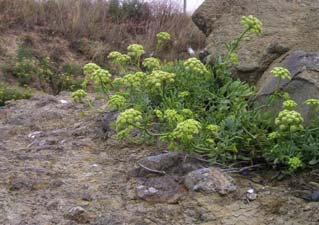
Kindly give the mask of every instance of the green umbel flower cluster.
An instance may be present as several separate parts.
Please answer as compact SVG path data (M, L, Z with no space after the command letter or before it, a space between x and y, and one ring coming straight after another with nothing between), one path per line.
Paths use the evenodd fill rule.
M86 64L83 68L84 73L86 76L90 76L96 72L97 70L102 69L99 66L94 63L90 63Z
M279 132L276 131L271 133L268 135L268 137L271 141L272 140L279 138L281 136Z
M111 73L110 75L109 71L102 69L98 69L100 70L97 70L92 74L91 79L94 83L96 85L101 85L105 86L109 84L110 84L111 80Z
M73 92L71 96L74 102L75 102L79 103L83 101L83 100L87 95L87 94L84 90L80 89L78 90Z
M129 74L125 75L121 81L124 86L128 88L130 88L137 89L141 87L142 83L145 78L146 75L142 72L137 72L134 74Z
M126 107L126 101L125 97L124 97L120 95L114 95L112 96L111 96L108 102L109 107L113 110L117 110L119 111Z
M123 54L117 51L115 51L111 52L108 56L108 60L109 59L111 60L113 64L115 64L123 66L129 63L131 59L131 57L129 55Z
M163 46L163 45L171 40L171 35L169 33L165 32L161 32L156 35L157 39L157 48L159 48Z
M166 72L159 70L154 70L150 75L146 77L146 83L147 87L154 91L161 87L164 82L167 83L173 83L174 81L174 77L177 76L173 73Z
M86 76L85 80L83 83L84 86L86 86L89 81L93 81L94 85L99 86L105 87L109 84L111 83L111 75L109 71L101 68L97 65L93 63L88 63L90 64L87 64L83 67L84 73Z
M169 109L165 110L163 117L164 118L167 120L170 125L172 125L176 123L182 122L184 119L184 117L182 115L178 114L178 112L176 110L172 109Z
M191 72L196 74L203 75L208 73L208 71L206 67L199 59L195 58L190 58L184 62L184 65L187 71Z
M139 111L132 108L126 110L119 115L116 122L116 129L117 131L121 131L127 128L131 128L131 126L140 126L143 118L142 117L142 113Z
M239 63L238 55L235 53L231 53L229 57L229 59L230 63L234 65L238 65Z
M161 63L159 59L152 57L144 59L143 65L147 70L151 71L160 69L161 65Z
M136 59L138 59L145 53L144 48L142 45L136 44L131 44L133 45L129 45L127 49L128 51L128 55L133 58Z
M212 133L215 134L219 132L220 128L220 126L212 124L210 124L205 128L208 130Z
M249 32L254 33L258 35L260 35L262 32L262 22L257 18L254 16L251 15L247 16L243 16L241 19L241 23Z
M305 104L312 107L319 107L319 99L309 99L305 101Z
M286 110L281 111L278 116L275 120L275 124L279 127L280 131L286 131L295 132L301 130L303 130L303 128L302 124L304 120L300 113L297 112L292 110L288 110L284 109Z
M293 158L289 158L288 162L289 168L291 171L295 171L303 166L303 164L300 158L298 157L291 157Z
M189 119L179 123L172 133L172 136L176 139L178 139L182 141L190 141L193 139L195 135L199 134L201 127L201 123L193 119Z
M273 76L283 80L283 79L287 79L289 80L291 79L291 75L288 69L281 67L274 67L272 71L270 72L274 75Z
M283 102L283 108L287 110L293 110L297 107L297 103L293 100L287 100Z

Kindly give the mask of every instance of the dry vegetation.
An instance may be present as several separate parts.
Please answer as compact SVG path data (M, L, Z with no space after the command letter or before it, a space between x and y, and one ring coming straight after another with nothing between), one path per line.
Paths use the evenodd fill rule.
M129 1L120 7L112 5L112 1L96 0L33 0L20 0L16 1L8 0L0 0L0 31L4 32L9 29L22 29L26 31L33 31L35 30L47 33L51 35L63 37L70 41L72 47L80 52L88 54L91 60L101 48L110 50L123 49L130 43L143 43L147 49L153 49L155 42L155 34L161 31L166 31L172 34L175 40L167 54L167 59L176 59L184 56L187 48L190 46L197 50L204 46L204 36L195 26L192 22L190 16L185 16L177 6L167 2L159 1L155 1L151 3L141 3L141 1ZM90 49L93 45L95 50Z

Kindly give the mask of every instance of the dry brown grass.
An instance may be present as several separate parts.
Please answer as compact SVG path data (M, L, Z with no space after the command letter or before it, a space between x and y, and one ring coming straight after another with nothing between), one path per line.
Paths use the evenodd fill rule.
M170 59L183 57L188 46L198 49L203 48L205 37L196 27L192 22L190 17L184 15L178 7L161 1L155 1L150 4L151 13L146 18L136 19L122 19L118 21L114 21L110 15L108 2L104 0L34 0L0 0L0 31L4 31L8 29L13 29L40 30L49 34L62 36L72 42L85 39L94 42L98 41L105 44L103 48L107 45L108 51L119 49L124 50L128 44L135 43L141 43L149 50L153 48L155 44L155 34L161 31L166 31L172 34L175 40L171 47L167 53L167 58Z

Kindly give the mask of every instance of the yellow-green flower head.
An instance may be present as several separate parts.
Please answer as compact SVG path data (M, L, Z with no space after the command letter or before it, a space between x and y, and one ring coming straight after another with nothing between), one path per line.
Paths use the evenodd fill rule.
M243 16L241 19L241 23L247 31L248 30L250 30L248 31L256 34L259 35L262 33L262 22L257 18L254 16L250 15L248 16Z
M276 139L280 137L280 133L278 132L273 132L269 134L268 137L271 141L272 140Z
M185 98L189 96L191 94L187 91L182 91L184 92L180 92L178 95L179 98Z
M73 101L78 103L83 101L83 100L87 95L87 94L84 90L80 89L78 90L73 92L71 96L73 100Z
M126 105L126 101L125 97L124 97L120 95L114 95L112 96L111 96L108 102L109 107L113 110L121 110L121 109L125 108Z
M303 163L299 157L292 157L290 158L289 158L288 162L289 168L291 171L295 171L303 166Z
M229 57L230 62L234 65L238 65L239 63L238 55L235 53L231 53Z
M116 122L116 130L119 131L120 131L127 128L127 127L132 125L139 126L141 125L142 117L142 113L139 111L132 108L126 110L119 115Z
M162 111L161 111L157 109L155 110L154 111L154 112L157 118L162 119L163 119L164 115L163 115Z
M125 87L133 88L137 89L141 87L142 83L145 78L145 74L142 72L137 72L134 74L128 74L124 76L122 82Z
M156 35L158 41L166 42L171 40L171 35L169 33L165 32L161 32Z
M305 101L305 104L309 106L315 107L319 107L319 99L309 99Z
M288 69L281 67L274 67L272 71L270 72L272 73L274 77L276 77L280 79L286 79L290 80L291 79L291 75Z
M196 74L203 75L208 73L208 71L206 67L199 59L195 58L190 58L184 62L185 69L188 71Z
M184 118L182 115L178 114L176 110L172 109L167 109L167 111L166 109L164 113L164 117L168 122L169 124L173 124L177 122L181 122L185 119Z
M145 53L144 48L142 45L136 44L131 44L133 45L129 45L127 49L128 51L128 55L133 58L139 58Z
M160 69L161 65L161 63L159 59L152 57L144 59L143 66L149 70L150 71L156 70Z
M182 109L181 114L186 118L192 118L193 116L193 112L189 109Z
M93 79L94 84L97 85L106 85L110 84L111 80L111 73L110 75L109 71L105 70L100 68L101 69L95 70L96 71L92 74L91 79L92 81Z
M287 110L292 110L296 108L297 107L297 103L295 101L291 100L287 100L283 102L283 108Z
M115 51L111 52L108 56L108 60L109 59L113 62L111 63L122 65L128 64L126 63L130 62L131 58L129 55L123 54L119 52Z
M154 70L151 74L146 77L146 86L152 90L157 90L162 87L163 82L168 83L173 83L174 81L174 77L177 76L173 73L171 73L159 70Z
M212 124L209 124L206 128L206 129L215 134L216 133L218 133L220 129L220 126Z
M157 48L161 48L163 45L171 40L171 35L169 33L165 32L161 32L156 35L157 39Z
M182 122L180 122L174 130L172 134L174 138L179 139L182 141L191 141L194 137L195 135L199 134L201 127L201 123L193 119L189 119Z
M296 132L303 129L302 122L303 124L304 120L300 113L296 112L297 111L289 110L286 109L280 112L275 120L275 123L278 127L280 131L285 131Z
M102 69L99 66L94 63L90 63L86 64L83 68L84 74L87 76L92 76L97 70Z

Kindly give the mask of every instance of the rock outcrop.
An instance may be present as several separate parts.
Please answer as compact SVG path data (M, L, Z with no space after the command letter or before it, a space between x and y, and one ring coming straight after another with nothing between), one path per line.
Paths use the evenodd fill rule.
M299 109L307 120L308 109L303 103L307 98L319 98L319 54L313 52L319 52L319 0L267 0L263 1L259 0L206 0L197 11L193 14L193 20L202 31L206 34L207 38L206 50L209 55L206 60L213 63L218 55L222 55L225 51L225 44L237 37L243 30L240 21L241 17L245 15L254 15L260 19L263 23L263 34L259 37L253 37L242 43L238 50L239 59L239 63L234 70L234 75L241 80L257 85L260 97L268 96L274 92L278 86L276 79L271 76L270 71L275 66L282 66L287 68L292 74L292 81L282 82L279 86L282 90L287 91L290 95L299 105Z
M319 49L319 0L293 0L289 1L285 0L268 0L264 1L258 0L206 0L198 10L194 13L193 18L195 23L207 36L207 45L206 49L213 59L218 55L223 53L225 44L236 37L243 29L239 22L242 15L256 15L263 23L263 34L259 37L254 37L242 44L238 51L240 58L240 62L236 69L236 75L243 80L256 83L273 62L287 52L296 50L313 51Z

